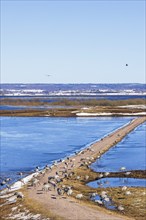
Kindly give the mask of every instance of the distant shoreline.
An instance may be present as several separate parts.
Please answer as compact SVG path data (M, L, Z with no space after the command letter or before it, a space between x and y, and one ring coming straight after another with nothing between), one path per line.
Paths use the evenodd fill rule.
M105 112L99 113L83 113L71 114L70 112L64 113L59 114L58 112L54 112L50 114L50 112L48 115L48 112L46 113L40 111L36 112L28 111L26 112L22 111L16 112L18 111L3 111L1 112L0 113L0 117L136 117L144 117L146 116L146 112L134 113L109 113L103 113Z
M45 98L36 98L24 99L18 98L2 98L1 103L0 116L4 116L33 117L80 117L111 116L146 116L146 99L138 99L118 100L98 100L94 99L84 100L78 100L62 99L54 100L50 102Z
M120 117L139 116L146 116L146 110L142 108L123 108L117 107L113 108L109 107L93 107L87 108L75 107L65 108L67 107L57 108L53 108L53 107L46 110L47 109L35 109L29 108L18 110L13 110L15 109L9 110L0 110L0 116L3 117L48 117Z
M128 96L142 96L146 95L146 91L145 84L143 83L2 83L1 85L1 89L0 93L1 97L2 95L14 97L23 96L34 96L41 97L46 96L51 97L59 97L66 98L70 96L74 97L78 97L81 96L86 97L88 96L93 98L99 96L99 97L108 96L116 96L114 95L121 96L123 95Z

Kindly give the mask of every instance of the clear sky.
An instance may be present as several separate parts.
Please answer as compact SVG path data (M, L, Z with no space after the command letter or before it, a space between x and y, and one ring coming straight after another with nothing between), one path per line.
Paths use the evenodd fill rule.
M19 0L15 1L11 0L1 0L1 82L5 83L94 83L145 83L145 0L137 0L93 1L37 1Z

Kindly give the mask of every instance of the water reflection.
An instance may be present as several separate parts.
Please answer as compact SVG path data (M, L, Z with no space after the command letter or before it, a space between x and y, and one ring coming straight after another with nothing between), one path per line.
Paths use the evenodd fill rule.
M116 177L116 178L111 177L111 178L109 177L107 178L103 178L99 180L93 181L87 184L89 186L93 188L104 187L102 188L113 187L121 187L126 185L128 187L146 187L146 179L132 178L120 178Z
M112 210L116 210L116 207L114 203L110 197L107 196L109 195L105 194L107 193L103 191L101 194L101 195L96 194L90 198L91 200L92 201L98 204L98 205L102 205L106 207L108 209Z

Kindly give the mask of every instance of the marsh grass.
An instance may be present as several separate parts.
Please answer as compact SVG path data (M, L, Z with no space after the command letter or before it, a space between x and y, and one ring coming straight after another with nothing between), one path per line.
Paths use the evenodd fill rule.
M97 100L96 98L90 99L71 100L66 98L58 98L58 99L51 102L47 102L46 100L47 99L42 97L41 99L35 98L31 98L28 100L22 99L20 98L16 99L6 98L2 98L1 101L2 105L9 105L7 104L16 105L35 106L39 106L39 105L43 106L45 105L49 105L54 106L52 105L69 106L113 106L132 105L144 105L146 104L146 100L144 98L142 99L136 99L118 100L113 100L103 99Z
M54 213L51 212L48 206L48 209L44 208L46 207L43 207L41 203L37 202L32 199L28 197L26 198L28 199L24 200L24 203L23 203L25 207L29 209L30 212L34 214L39 214L37 213L42 214L40 215L44 218L49 218L51 220L63 220L63 218L59 216L58 216Z
M3 205L5 206L0 207L0 219L3 220L9 219L11 220L11 217L9 217L14 215L12 214L17 214L26 213L26 217L28 213L27 214L28 209L30 214L31 213L33 215L40 214L42 219L44 219L48 218L51 220L63 220L63 218L59 216L58 216L54 213L51 212L49 208L47 209L43 207L41 203L40 203L35 200L35 201L26 195L28 194L27 191L26 187L24 187L21 191L24 195L24 199L17 199L17 202L13 204ZM6 199L0 199L0 205L5 203L6 201ZM16 208L17 206L17 210L14 212L11 210L15 207ZM25 220L25 217L24 218Z
M95 189L86 185L88 182L92 181L97 180L100 173L95 172L85 166L83 167L77 168L73 170L74 174L70 179L64 179L62 184L72 186L73 192L72 199L81 204L97 210L103 210L107 209L102 205L99 205L89 199L91 194L96 192L99 196L102 191L106 191L108 196L111 197L116 207L121 204L124 208L124 211L121 212L116 210L112 211L108 210L105 212L121 214L128 217L132 217L137 220L145 220L146 212L146 189L142 187L130 187L129 186L127 190L131 192L131 194L126 196L125 191L122 191L122 187L115 187L117 188L111 187L105 188L99 187ZM41 203L37 202L28 196L27 185L21 191L25 196L23 200L19 200L14 204L1 207L0 219L5 220L8 215L10 214L13 207L19 207L19 212L23 212L27 208L31 213L36 214L40 214L44 218L49 218L52 220L61 220L64 219L51 212L50 208L47 209L43 207ZM131 171L131 177L139 178L145 178L146 172L144 171ZM116 173L111 173L108 177L121 177L125 175L124 172L120 172ZM75 200L75 196L81 193L85 196L80 200ZM84 180L86 175L90 176L89 177L88 181ZM76 180L77 175L78 176L82 177L78 180ZM1 204L5 201L1 200Z
M30 117L35 116L44 116L48 115L54 117L75 117L76 115L76 111L90 113L111 113L114 115L113 116L120 113L126 113L130 114L139 112L143 112L143 109L120 108L120 106L133 105L146 105L146 100L144 99L139 99L117 100L98 100L94 99L86 100L81 100L83 99L77 100L61 99L61 98L55 101L51 102L47 102L46 103L45 98L42 97L42 99L37 99L33 98L28 100L20 99L21 98L16 99L4 98L1 99L1 105L11 105L18 106L22 105L27 107L34 106L41 107L37 109L31 109L29 108L17 110L1 110L0 113L1 116L26 116ZM40 108L43 106L48 106L52 107L48 109L48 110ZM88 107L85 111L83 107ZM69 106L71 108L66 108ZM55 107L58 106L57 108Z
M75 197L77 193L81 193L84 195L83 199L79 201L79 202L84 204L95 209L106 209L103 205L98 205L94 202L90 200L90 197L91 193L95 192L99 195L100 195L102 191L106 191L108 196L111 198L116 207L120 205L124 206L124 211L119 212L121 211L116 210L112 211L129 217L132 217L137 220L145 220L146 212L146 189L143 187L128 187L128 189L126 189L132 193L130 195L126 195L124 190L123 192L121 187L115 187L117 188L112 187L104 188L100 187L96 188L97 189L88 186L85 184L91 181L97 180L100 173L93 172L93 171L84 167L85 168L79 168L74 170L75 175L73 176L76 176L72 178L63 182L65 185L69 185L72 186L73 190L73 197ZM146 176L146 171L131 171L131 177L138 178L145 178ZM116 173L112 173L107 177L123 177L125 176L124 172L120 172ZM88 182L84 180L85 175L89 176ZM76 180L75 177L77 176L81 176L80 180Z

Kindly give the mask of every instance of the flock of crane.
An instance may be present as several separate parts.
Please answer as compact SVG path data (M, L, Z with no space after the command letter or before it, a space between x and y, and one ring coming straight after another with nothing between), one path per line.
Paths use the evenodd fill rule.
M74 173L74 168L86 166L88 169L95 159L100 159L101 155L101 154L100 150L97 157L96 153L97 154L91 146L87 148L78 152L75 152L75 157L68 157L65 159L61 159L58 161L54 161L54 162L51 166L47 165L45 166L43 170L42 170L37 166L34 171L35 172L32 179L30 181L28 185L29 186L36 188L36 190L40 190L45 193L46 193L53 190L56 192L56 196L61 196L65 194L68 196L73 196L77 199L81 199L85 196L81 193L77 194L75 194L72 186L64 185L64 183L63 183L65 179L71 179L79 181L81 180L88 181L90 177L87 175L83 176L79 176ZM100 200L96 200L94 201L100 205L103 205L106 200L107 203L110 199L107 195L107 193L103 191L100 196ZM0 183L3 187L5 185L7 188L8 192L11 191L11 185L8 184L9 180L10 182L10 178L7 178ZM100 179L108 176L111 174L108 172L103 173L99 174L98 179ZM126 171L126 167L122 166L124 167L119 168L120 171L124 171L127 176L130 175L130 172ZM19 174L21 178L22 185L26 184L25 183L22 177L24 173L20 172ZM120 211L123 211L125 207L119 206L116 208ZM91 195L89 195L89 198L96 198L96 192ZM23 195L16 195L15 193L15 197L19 198L23 198ZM126 191L126 195L130 195L130 191ZM49 175L47 174L52 174L47 177L47 181L46 179L46 175ZM104 137L100 140L103 141ZM94 157L96 154L96 158Z
M72 186L64 185L63 182L64 179L69 179L71 178L78 181L83 180L88 181L90 177L87 175L83 176L79 176L75 174L73 170L75 166L75 163L74 163L76 159L74 158L67 157L66 160L62 159L58 161L54 161L54 162L51 166L47 165L45 166L43 170L42 170L37 166L34 171L35 172L32 179L30 181L28 185L33 187L37 189L41 187L42 192L46 193L53 190L56 192L56 196L61 196L65 194L68 196L75 195L73 196L77 199L81 199L85 196L82 193L78 194L74 194L73 188ZM94 150L90 147L75 153L76 157L78 155L83 155L83 157L81 157L79 162L78 162L80 167L85 166L89 168L90 164L96 159L91 155L93 153L94 155ZM111 200L110 199L105 191L102 191L100 195L100 199L96 199L97 193L95 192L89 195L89 198L93 200L93 198L95 202L100 205L104 205L105 202L109 202ZM8 191L11 190L11 186L7 183L12 179L8 178L7 178L1 182L1 186L6 186ZM47 174L52 173L50 172L54 170L55 167L56 173L55 171L54 175L48 176L47 181L46 181L42 183L42 177L45 177L46 172ZM101 179L110 175L110 172L105 172L98 175L98 179ZM22 193L20 192L16 192L18 193L14 193L14 198L16 202L16 197L18 198L22 198L24 197ZM125 190L126 192L125 195L129 195L132 193L129 191L126 191L128 187L124 186L121 190ZM91 153L88 157L84 157L84 153L88 151ZM123 211L125 207L119 206L116 208L120 211ZM19 174L22 179L21 180L23 186L24 182L22 177L24 173L20 172ZM118 170L122 171L126 171L127 168L123 166ZM129 176L131 172L127 171L125 175ZM99 159L101 155L99 151L99 155L96 157Z

